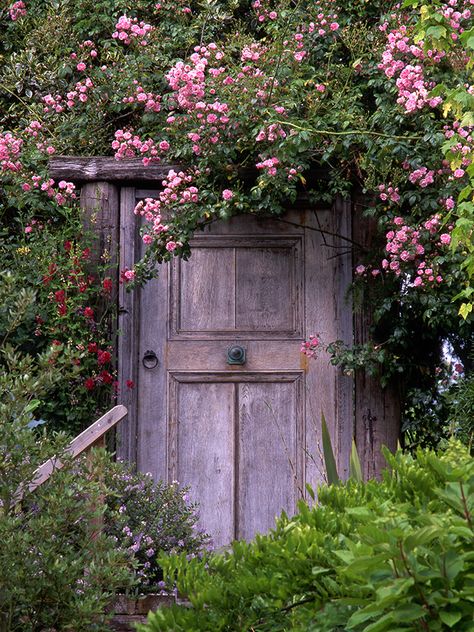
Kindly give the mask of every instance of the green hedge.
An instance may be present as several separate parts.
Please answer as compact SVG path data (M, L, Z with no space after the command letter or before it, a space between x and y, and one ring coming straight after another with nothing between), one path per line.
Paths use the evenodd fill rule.
M140 632L172 631L275 631L279 630L382 632L437 630L473 631L474 627L474 543L473 520L474 496L474 463L465 447L453 441L443 453L419 451L415 458L400 452L394 456L387 454L390 469L382 482L357 483L352 480L343 485L322 487L318 491L318 503L311 507L302 502L295 517L282 516L277 522L275 530L250 542L235 542L228 553L190 560L182 555L161 560L169 581L177 583L178 590L190 600L192 607L177 606L150 614L148 623L139 627Z

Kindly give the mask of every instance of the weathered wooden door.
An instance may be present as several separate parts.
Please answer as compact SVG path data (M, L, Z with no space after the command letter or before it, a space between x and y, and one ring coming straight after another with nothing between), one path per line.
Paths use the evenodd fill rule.
M345 472L352 433L352 383L331 366L325 353L312 362L299 352L302 340L316 332L326 341L351 338L351 309L344 297L352 265L345 241L333 235L350 235L348 206L341 203L331 209L289 213L283 220L260 220L247 215L214 225L194 237L190 261L175 260L161 268L159 277L134 296L122 293L121 375L135 378L136 388L121 397L131 410L129 424L123 435L121 453L136 460L140 470L151 472L156 477L191 485L191 497L200 504L201 526L212 535L216 547L270 529L281 510L293 513L308 481L313 485L322 479L320 452L320 418L322 410L329 423L341 468ZM122 266L130 266L143 251L133 210L138 200L154 192L125 188L121 195ZM236 346L246 350L243 364L229 364L229 349Z

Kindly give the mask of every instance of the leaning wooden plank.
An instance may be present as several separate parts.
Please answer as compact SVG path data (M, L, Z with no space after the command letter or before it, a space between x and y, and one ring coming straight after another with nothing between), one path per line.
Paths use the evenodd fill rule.
M125 406L121 405L117 405L106 413L74 439L72 440L67 449L67 453L74 458L89 448L109 430L113 427L127 415L127 410ZM54 471L60 469L63 465L61 461L58 457L52 457L35 471L33 480L28 486L28 491L33 491L38 487L48 480L48 479ZM23 497L25 492L24 488L19 488L15 500L17 504Z

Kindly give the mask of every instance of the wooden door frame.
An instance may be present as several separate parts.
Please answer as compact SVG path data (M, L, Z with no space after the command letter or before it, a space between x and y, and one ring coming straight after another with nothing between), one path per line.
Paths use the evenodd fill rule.
M126 196L140 186L158 189L168 170L180 166L154 164L144 167L140 158L120 161L104 156L93 157L57 156L49 160L49 176L58 181L64 179L81 186L81 205L84 210L85 223L97 230L99 243L108 244L111 251L120 248L119 269L133 266L138 240L134 216L126 211ZM342 411L353 419L353 429L361 459L365 478L379 476L384 464L379 448L384 444L394 451L398 441L400 425L400 392L395 383L383 389L378 381L361 370L355 376L354 400L353 409ZM138 356L137 306L138 302L134 293L126 293L124 286L119 286L119 335L117 345L119 359L119 378L122 385L135 378ZM368 248L376 232L374 223L363 216L363 210L371 201L356 191L350 201L338 201L333 205L336 213L340 203L351 208L353 242ZM123 388L119 400L130 408L128 423L123 425L121 443L118 447L118 455L136 462L136 419L137 401L136 390ZM368 341L371 321L371 315L368 309L352 312L347 308L343 317L352 320L354 341L359 344ZM344 305L344 289L340 290L340 306ZM353 268L358 262L358 253L354 253ZM325 177L325 171L319 170L317 177ZM303 205L308 209L308 202L303 200ZM345 437L349 443L352 437Z

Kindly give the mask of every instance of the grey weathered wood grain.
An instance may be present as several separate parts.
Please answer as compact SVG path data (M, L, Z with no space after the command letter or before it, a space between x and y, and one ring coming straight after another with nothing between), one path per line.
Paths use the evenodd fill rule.
M203 375L200 382L174 381L170 394L170 413L169 424L173 427L170 434L169 459L170 478L191 486L191 497L199 502L200 526L211 533L216 547L229 543L234 538L234 448L235 426L234 410L235 386L231 383L217 383Z
M395 452L400 433L401 401L399 385L395 380L382 390L378 377L371 376L362 371L357 371L356 376L355 399L355 428L356 442L365 479L380 477L382 470L387 466L381 451L383 444L391 450ZM369 249L377 234L376 220L363 216L363 209L370 204L370 200L362 196L354 198L353 207L353 239ZM363 344L371 340L371 330L373 319L370 310L358 308L354 314L354 335L356 343ZM360 252L355 251L353 266L360 264Z
M298 445L298 427L301 421L301 411L298 407L299 394L296 388L297 381L280 383L244 382L240 383L238 389L238 459L236 466L238 477L236 492L237 514L236 536L240 538L252 538L257 532L264 533L274 526L275 519L284 509L290 516L295 512L298 489L302 486L301 473L299 469L302 445Z
M119 328L118 345L118 354L119 358L118 373L119 389L118 400L127 407L129 412L127 422L121 426L118 436L117 454L121 457L136 462L137 458L137 402L138 368L139 354L138 356L140 306L138 292L127 292L125 284L119 284L119 307L118 324ZM131 269L138 258L138 246L139 242L138 223L133 211L135 204L135 188L125 187L121 189L120 208L120 243L119 266L120 270ZM128 389L126 381L131 381L135 386Z
M75 458L93 446L110 430L126 417L127 413L127 409L122 405L117 405L108 411L71 441L66 450L68 457ZM57 457L52 457L35 470L32 481L27 485L27 491L32 492L47 481L53 473L63 467L62 461ZM24 487L18 490L15 496L15 503L20 502L26 492Z
M176 300L176 315L179 319L177 330L184 330L188 332L226 330L235 329L235 254L233 249L228 247L216 248L195 247L192 256L189 261L176 262L178 273L175 278L177 285L175 289Z
M288 248L253 247L236 249L236 276L235 283L236 305L236 328L241 329L259 331L266 330L273 331L292 330L295 326L294 308L296 303L295 298L294 275L295 263L292 250Z
M178 165L152 163L147 166L143 165L142 159L138 158L134 159L116 160L111 157L100 156L92 157L64 156L58 156L50 159L49 164L49 175L56 180L64 180L76 182L94 182L101 181L126 183L127 182L146 182L163 180L166 176L170 169L181 170Z

